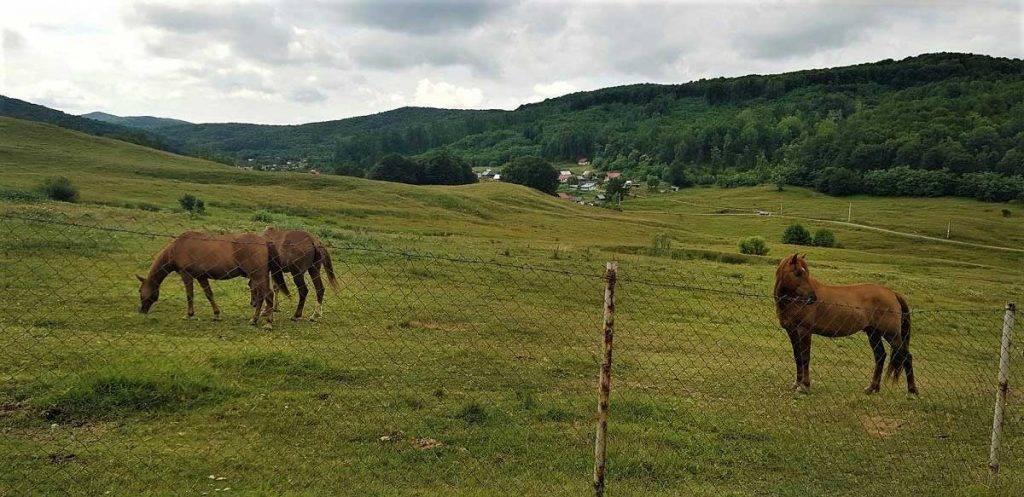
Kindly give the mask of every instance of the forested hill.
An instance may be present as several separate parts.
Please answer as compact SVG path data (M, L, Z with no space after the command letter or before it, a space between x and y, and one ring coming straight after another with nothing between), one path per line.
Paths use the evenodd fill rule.
M773 182L813 186L831 193L857 193L932 195L962 194L996 201L1024 194L1015 186L1024 172L1024 60L967 54L939 53L844 67L697 81L678 85L639 84L571 94L509 111L468 111L422 108L403 108L370 116L293 126L238 124L184 124L151 128L175 148L194 155L221 156L258 164L281 164L288 160L345 174L363 175L385 154L417 155L443 147L474 165L500 166L516 156L540 156L556 162L590 158L597 169L622 171L637 180L662 179L676 184L717 183L726 186ZM1002 185L993 193L972 193L957 186L965 174L990 173L988 177L970 176L970 182Z
M47 123L93 135L113 138L154 148L169 150L170 148L162 137L137 128L93 120L69 114L40 105L0 95L0 116Z
M184 125L193 124L186 121L176 119L148 116L134 116L124 117L102 112L92 112L87 114L83 114L82 117L113 124L147 130L152 130L163 127L175 125Z

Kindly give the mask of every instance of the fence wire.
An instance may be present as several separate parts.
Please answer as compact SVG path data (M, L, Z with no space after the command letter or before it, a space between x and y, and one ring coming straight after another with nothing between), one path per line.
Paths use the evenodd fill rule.
M582 494L590 492L604 284L601 263L558 260L522 265L511 258L429 253L319 233L333 263L339 289L326 289L322 315L316 315L316 289L311 287L301 322L289 320L298 302L296 279L286 277L292 299L278 292L272 330L249 326L260 284L245 286L245 277L210 283L221 314L216 316L196 280L193 317L189 317L181 278L169 274L149 314L140 314L139 280L182 229L139 231L52 215L0 217L0 432L0 495L287 494ZM914 365L920 396L906 395L904 382L864 395L874 362L864 334L833 340L814 337L809 392L793 393L794 355L776 316L769 281L741 282L727 274L673 273L625 259L619 269L609 442L608 491L609 495L755 495L796 493L818 495L935 494L979 488L1011 496L1024 493L1019 465L1023 422L1014 389L1007 412L1000 477L993 486L988 478L987 461L1003 311L995 308L912 309ZM198 251L196 263L242 258L262 242L235 239L228 255ZM279 250L302 244L293 240L278 243Z

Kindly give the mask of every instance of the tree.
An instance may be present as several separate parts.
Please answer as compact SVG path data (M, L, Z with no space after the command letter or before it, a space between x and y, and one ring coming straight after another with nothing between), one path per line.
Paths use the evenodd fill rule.
M446 185L456 185L473 183L477 182L477 177L468 164L461 158L453 154L448 150L443 148L428 153L421 157L419 162L423 169L423 173L419 183L423 184Z
M789 226L784 232L781 239L782 243L797 245L811 245L813 241L812 237L809 231L801 225L796 223Z
M609 198L623 198L628 192L628 191L625 185L625 180L620 176L607 181L605 185L606 194L607 194Z
M419 184L423 171L423 167L419 164L399 154L389 154L381 159L370 172L369 178L377 180L397 182L411 184Z
M559 185L558 178L559 174L552 165L543 159L538 157L526 156L528 157L517 157L503 167L501 180L530 187L551 195L555 194Z
M830 195L839 196L845 196L860 193L862 189L862 182L860 176L854 171L844 168L834 167L830 167L821 171L818 176L815 186L817 190Z

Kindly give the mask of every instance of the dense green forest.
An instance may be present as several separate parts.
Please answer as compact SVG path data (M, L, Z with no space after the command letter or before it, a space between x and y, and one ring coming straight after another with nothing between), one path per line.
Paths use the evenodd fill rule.
M598 170L620 170L633 179L648 182L661 179L679 186L714 183L725 187L769 183L810 186L832 194L916 195L921 196L962 195L989 200L1024 199L1024 60L965 54L940 53L837 68L704 80L676 85L639 84L571 94L507 111L403 108L370 116L293 126L238 124L181 124L148 128L176 149L195 154L274 164L290 160L341 174L367 176L388 153L416 156L443 148L472 166L500 166L517 157L534 156L557 162L589 158Z
M160 136L138 128L99 121L69 114L40 105L0 95L0 116L47 123L93 135L113 138L154 148L167 150L171 149L166 140Z

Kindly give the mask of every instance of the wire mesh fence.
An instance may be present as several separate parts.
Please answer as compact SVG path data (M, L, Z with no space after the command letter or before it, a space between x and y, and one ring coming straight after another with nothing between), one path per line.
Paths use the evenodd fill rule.
M135 275L149 279L163 248L180 239L173 228L141 232L58 215L0 216L0 442L0 495L280 494L505 493L576 495L590 492L594 458L596 384L603 356L601 338L606 283L601 262L540 261L522 265L513 258L431 253L320 233L339 287L331 290L322 256L313 254L326 293L320 314L313 274L303 271L309 293L301 322L290 320L301 297L283 259L291 300L277 290L273 329L250 327L260 288L258 270L208 285L221 312L216 316L197 277L192 318L179 274L169 274L147 315L138 312L145 299ZM905 380L866 396L875 360L864 333L832 340L814 336L809 391L794 392L794 352L777 316L770 278L742 282L725 273L672 272L628 257L620 263L615 304L615 344L609 422L607 479L609 495L692 494L944 494L943 490L980 488L1012 496L1022 492L1019 397L1010 389L998 481L990 482L987 465L1004 311L994 307L916 306L924 288L909 292L914 368L920 395L907 395ZM285 239L267 247L246 239L229 242L232 262L257 245L280 254L302 243ZM195 255L203 264L222 256L206 246Z

